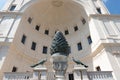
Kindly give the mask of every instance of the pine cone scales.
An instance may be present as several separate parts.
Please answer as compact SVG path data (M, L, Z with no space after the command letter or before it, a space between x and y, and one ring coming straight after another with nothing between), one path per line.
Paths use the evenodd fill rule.
M67 55L65 56L69 55L69 50L68 52L69 47L67 42L65 38L62 33L58 31L55 35L53 41L52 42L51 49L50 47L51 52L50 52L52 56L54 53L58 53L58 52L62 54L63 55Z

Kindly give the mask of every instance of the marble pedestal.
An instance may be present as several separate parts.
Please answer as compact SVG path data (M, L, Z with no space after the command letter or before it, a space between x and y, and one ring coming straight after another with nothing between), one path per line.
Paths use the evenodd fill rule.
M85 66L79 65L75 65L74 68L74 72L73 70L75 80L89 80L87 73L87 68L83 67Z
M45 66L41 65L38 66L33 69L33 80L47 80L47 68Z
M67 61L67 57L68 56L60 55L56 53L57 54L52 55L51 61L53 65L53 68L55 72L55 80L65 80L65 74L68 66Z

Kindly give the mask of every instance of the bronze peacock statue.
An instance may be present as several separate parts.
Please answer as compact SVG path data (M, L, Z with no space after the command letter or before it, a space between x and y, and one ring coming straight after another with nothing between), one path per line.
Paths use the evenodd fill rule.
M84 64L79 60L77 60L72 57L72 59L75 63L79 65L79 64L85 66L83 67L88 68L88 66Z
M43 65L47 60L47 58L40 60L38 63L31 66L29 66L33 68L39 65Z

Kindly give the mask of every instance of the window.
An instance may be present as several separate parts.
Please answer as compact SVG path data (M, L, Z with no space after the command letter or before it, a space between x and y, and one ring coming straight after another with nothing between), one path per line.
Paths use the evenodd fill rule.
M25 44L26 38L25 34L24 36L23 34L21 41L24 45Z
M75 26L74 29L74 31L77 31L78 30L78 26Z
M33 42L32 43L31 49L34 50L36 49L36 44L37 43Z
M39 30L40 26L38 25L37 24L35 28L38 32Z
M16 5L12 5L10 8L10 11L14 11L16 7Z
M96 9L99 14L103 14L102 13L100 8L96 8Z
M30 16L28 19L29 24L30 23L32 22L32 18Z
M49 49L45 46L43 46L43 53L46 54L47 54L47 49Z
M78 51L82 50L82 46L81 42L77 44L78 50Z
M92 42L91 36L88 36L87 39L89 44L93 43Z
M69 46L69 53L71 53L71 46Z
M12 70L12 72L16 72L17 71L17 67L14 66Z
M49 34L49 30L45 30L45 34L48 35Z
M69 34L68 30L65 30L65 35L68 35Z
M84 25L86 22L86 21L83 17L82 22Z
M73 74L69 74L69 80L74 80L74 75Z
M96 69L97 71L101 71L101 70L100 66L97 66Z

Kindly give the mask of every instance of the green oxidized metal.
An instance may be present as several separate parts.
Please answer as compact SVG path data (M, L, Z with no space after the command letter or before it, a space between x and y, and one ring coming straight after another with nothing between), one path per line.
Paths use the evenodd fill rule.
M56 53L60 53L58 54L68 56L69 54L69 47L67 42L65 38L62 33L63 32L57 31L53 39L50 50L50 54L52 55Z

